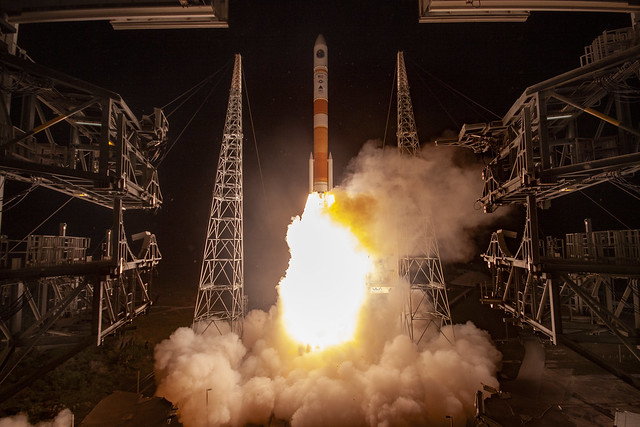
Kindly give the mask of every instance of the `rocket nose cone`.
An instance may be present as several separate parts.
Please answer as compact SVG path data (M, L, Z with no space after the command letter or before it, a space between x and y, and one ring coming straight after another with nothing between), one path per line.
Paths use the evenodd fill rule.
M326 42L322 34L319 34L315 42L315 46L322 45L326 46Z

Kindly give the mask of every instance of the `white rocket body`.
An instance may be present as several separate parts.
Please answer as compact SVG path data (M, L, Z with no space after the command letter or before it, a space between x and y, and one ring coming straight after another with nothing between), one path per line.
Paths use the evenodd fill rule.
M314 50L314 96L313 100L314 108L314 150L309 159L309 191L323 193L330 191L333 187L333 166L332 157L328 150L328 51L326 43L323 36L319 35L315 41Z

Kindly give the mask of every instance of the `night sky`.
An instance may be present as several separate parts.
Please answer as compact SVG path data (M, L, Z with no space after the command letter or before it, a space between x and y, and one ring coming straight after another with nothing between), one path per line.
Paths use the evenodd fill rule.
M620 14L533 13L526 23L418 24L418 1L361 2L243 1L230 0L229 29L114 31L107 22L33 24L20 26L18 43L36 62L119 93L137 117L165 105L207 77L217 73L203 89L170 116L170 145L194 117L158 170L165 204L157 214L129 212L124 216L128 234L147 229L155 233L164 256L157 283L160 289L178 289L194 303L219 148L222 138L234 53L242 54L248 104L244 103L245 283L250 308L267 308L276 300L275 286L287 267L288 255L284 238L290 218L302 212L308 189L308 158L312 148L312 48L317 35L323 33L329 48L329 147L334 159L335 183L339 183L348 164L367 140L384 140L397 51L404 50L419 136L424 145L446 131L457 131L462 124L495 120L489 113L474 107L444 87L434 76L501 117L527 86L579 66L579 57L587 44L604 31L631 25L629 16ZM69 235L84 235L88 227L98 241L111 222L108 210L73 201L42 234L56 233L58 221L69 221ZM395 97L385 138L388 145L395 141ZM71 223L81 209L96 220ZM41 191L53 203L67 198ZM260 155L263 183L259 175L254 138ZM12 234L11 222L8 218L2 232ZM195 117L194 113L212 89L211 95ZM570 232L580 232L579 223ZM104 220L104 227L92 225Z

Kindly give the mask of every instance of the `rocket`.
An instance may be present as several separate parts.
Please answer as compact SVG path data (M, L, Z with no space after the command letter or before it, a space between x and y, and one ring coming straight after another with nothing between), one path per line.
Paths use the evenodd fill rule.
M318 35L314 47L314 95L313 99L314 111L314 149L309 159L309 193L313 192L324 193L331 190L333 186L333 161L330 153L328 153L328 63L327 46L323 35Z

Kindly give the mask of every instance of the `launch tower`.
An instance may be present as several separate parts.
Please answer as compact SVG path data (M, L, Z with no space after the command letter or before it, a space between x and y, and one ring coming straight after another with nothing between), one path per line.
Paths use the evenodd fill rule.
M154 235L146 230L126 236L124 211L156 210L162 203L157 167L167 141L168 122L161 109L154 109L154 114L138 119L119 94L35 63L16 44L18 31L14 27L13 32L0 35L0 45L6 48L0 55L1 108L4 113L0 115L0 221L3 231L0 242L0 401L4 401L90 345L98 346L152 307L151 283L154 272L162 257ZM58 193L69 198L20 240L22 225L32 226L41 213L53 208ZM30 193L38 198L37 211L27 205L12 209ZM106 237L96 243L96 235L74 234L89 225ZM58 213L70 223L61 223L56 234L50 220ZM30 363L37 358L43 361L36 370ZM28 186L16 199L15 192L24 185Z
M198 332L203 332L213 325L220 334L230 330L241 335L245 308L243 248L243 229L242 128L241 56L236 54L222 144L220 152L212 200L193 322L193 328Z
M451 323L451 317L445 282L436 238L433 224L426 212L419 212L414 216L422 219L421 224L417 225L424 238L413 239L407 238L402 240L406 242L414 241L414 245L405 248L406 253L398 259L399 275L407 280L410 285L410 290L403 314L403 324L413 342L419 343L430 329L441 331L442 327ZM419 156L420 148L410 96L408 81L404 61L403 52L397 52L397 140L399 152L414 156ZM400 228L406 228L416 229L416 224L401 224ZM408 237L409 231L399 234Z
M611 211L630 209L630 196L637 198L637 186L625 178L640 172L640 130L638 126L637 93L628 89L637 86L640 64L640 31L637 26L605 32L586 47L578 68L528 87L499 122L464 124L455 143L491 158L483 172L484 186L480 202L488 213L502 206L521 205L526 213L522 232L499 230L494 233L484 258L492 271L492 283L487 286L483 301L504 310L516 324L526 325L547 336L555 344L564 344L638 388L640 381L625 372L624 359L639 361L640 298L637 293L640 273L640 229L627 229L594 231L590 218L585 218L585 233L567 233L562 237L543 233L543 211L551 208L552 202L580 192L573 200L582 215L591 215L595 206L617 219ZM605 206L595 201L583 190L605 183L611 185ZM607 352L617 354L617 358L606 357Z

